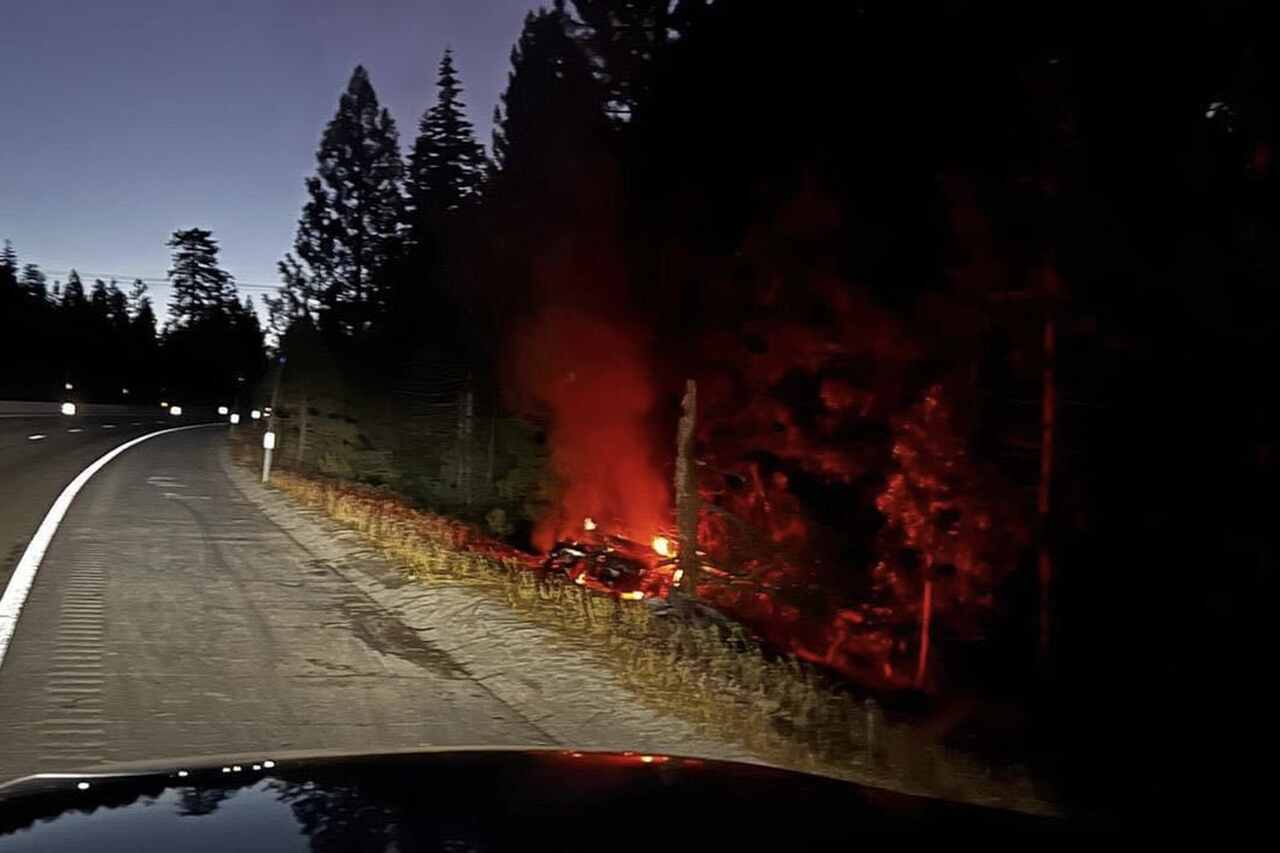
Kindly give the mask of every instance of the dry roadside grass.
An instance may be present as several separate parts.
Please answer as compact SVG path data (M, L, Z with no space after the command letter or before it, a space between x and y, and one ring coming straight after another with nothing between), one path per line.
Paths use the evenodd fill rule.
M464 585L503 602L528 619L565 635L577 649L610 667L645 706L692 721L716 738L741 745L776 765L912 792L1039 813L1056 812L1054 804L1036 791L1024 767L997 767L978 756L943 746L916 723L888 719L874 701L860 699L793 658L769 655L735 623L680 616L651 602L630 602L594 593L560 578L529 571L529 562L488 547L463 524L414 509L388 491L276 469L271 484L301 504L318 510L356 531L424 584L443 581ZM234 452L242 464L258 464L253 448L241 445Z

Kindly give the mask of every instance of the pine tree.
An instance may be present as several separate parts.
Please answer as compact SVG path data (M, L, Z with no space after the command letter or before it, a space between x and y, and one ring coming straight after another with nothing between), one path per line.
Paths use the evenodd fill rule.
M511 53L507 90L501 96L501 108L495 108L493 139L494 159L501 174L526 176L531 182L542 182L548 161L570 162L594 148L603 129L603 92L592 74L587 59L566 31L572 25L561 9L528 12L518 40Z
M112 326L118 336L123 336L129 326L128 298L120 288L118 282L112 278L107 288L107 305L109 318Z
M262 340L261 324L256 307L251 296L246 296L242 304L238 304L235 319L238 330L245 333L248 340Z
M131 397L135 400L149 399L160 390L158 378L161 372L157 323L150 298L145 295L145 285L136 280L130 292L131 308L128 334L129 344L128 348L132 375Z
M129 328L132 349L136 362L144 366L143 373L155 373L155 365L152 363L157 351L157 322L149 296L141 296L138 300L136 309L132 312Z
M78 312L84 310L88 305L82 281L77 271L73 269L68 272L68 279L62 291L61 306L68 311Z
M49 296L46 277L36 264L28 263L23 268L20 283L29 298L41 304L47 303Z
M135 334L154 340L156 332L156 317L149 297L143 296L139 302L139 306L132 316L131 326L135 330Z
M592 59L598 78L605 89L609 114L619 120L633 121L642 116L652 97L654 69L667 50L673 34L680 35L692 17L703 11L701 1L674 3L670 0L571 0L579 19L571 25L571 33Z
M920 402L894 421L893 467L875 504L887 521L881 537L882 558L872 570L878 589L895 603L895 612L918 621L920 630L915 669L917 687L926 680L931 620L945 623L948 636L973 638L990 610L994 585L1013 568L1019 548L1025 546L1029 531L1014 492L995 473L977 465L959 428L944 386L929 387Z
M317 154L317 175L307 180L308 201L299 222L294 255L287 256L279 267L296 302L317 311L325 328L334 334L351 338L365 337L385 307L389 268L397 253L404 207L402 194L403 168L395 123L386 108L381 108L365 68L357 66L339 103L337 113L325 129Z
M24 319L24 295L18 283L18 260L11 244L6 240L3 249L0 253L0 318L7 324L17 322L19 325ZM0 394L7 398L17 390L18 386L12 383L14 378L7 374L16 367L14 363L21 354L17 349L21 344L11 333L0 337L0 365L4 365L4 372L0 374ZM22 331L20 324L18 330Z
M95 279L91 292L89 303L95 317L99 319L103 319L107 318L109 313L107 284L101 279Z
M262 374L266 366L264 342L260 320L252 297L246 296L242 305L237 303L233 319L234 342L238 375L257 376Z
M130 317L136 317L141 309L145 299L149 306L150 299L146 295L148 288L146 284L140 279L135 279L131 286L127 297L128 309Z
M0 308L1 316L8 317L18 312L23 301L18 276L18 261L11 243L6 239L3 249L0 253Z
M18 279L18 272L19 268L16 253L10 241L5 239L3 250L0 250L0 287L6 291L16 286Z
M169 312L171 326L183 327L227 316L229 303L237 301L232 277L218 266L218 246L209 230L193 228L175 231L167 245L172 249L173 266L167 273L173 289Z
M281 336L290 322L305 315L315 323L321 306L306 274L298 260L292 255L287 255L277 266L283 284L278 297L264 297L273 323L272 329ZM280 329L275 329L275 323L282 324Z
M410 156L406 179L410 216L416 228L425 227L425 220L433 213L454 211L479 195L487 172L487 160L483 148L475 141L472 126L466 117L461 91L450 50L446 49L439 66L437 103L425 112L419 124L419 133Z

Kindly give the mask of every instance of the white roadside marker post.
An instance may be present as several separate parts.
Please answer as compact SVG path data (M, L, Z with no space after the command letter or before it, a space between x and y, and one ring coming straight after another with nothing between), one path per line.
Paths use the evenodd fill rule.
M265 413L268 419L267 429L263 436L264 457L263 464L262 483L266 484L269 480L272 454L276 444L276 434L274 430L274 420L271 416L276 407L286 357L282 354L278 356L278 362L273 387L270 404L265 407ZM257 419L261 413L254 409L253 416Z
M264 453L262 475L262 483L266 484L269 480L272 456L276 441L276 435L274 431L268 430L263 435L263 443Z

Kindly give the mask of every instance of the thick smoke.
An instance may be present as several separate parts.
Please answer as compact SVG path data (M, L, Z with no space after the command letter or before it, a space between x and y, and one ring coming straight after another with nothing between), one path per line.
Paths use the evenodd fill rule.
M634 332L575 308L555 306L544 309L516 335L513 369L518 388L546 411L551 464L561 487L555 508L537 523L533 544L546 551L556 540L581 530L584 518L591 517L607 529L643 541L669 523L669 492L655 456L649 425L657 394L644 352Z

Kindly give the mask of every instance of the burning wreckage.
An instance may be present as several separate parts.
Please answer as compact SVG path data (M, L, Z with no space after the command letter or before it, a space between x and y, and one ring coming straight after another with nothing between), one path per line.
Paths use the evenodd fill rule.
M643 600L647 598L664 598L682 581L682 571L677 565L676 545L673 538L661 533L654 535L647 546L617 533L605 533L591 517L584 519L581 533L577 537L559 540L551 550L543 564L543 572L562 574L576 584L628 600Z

